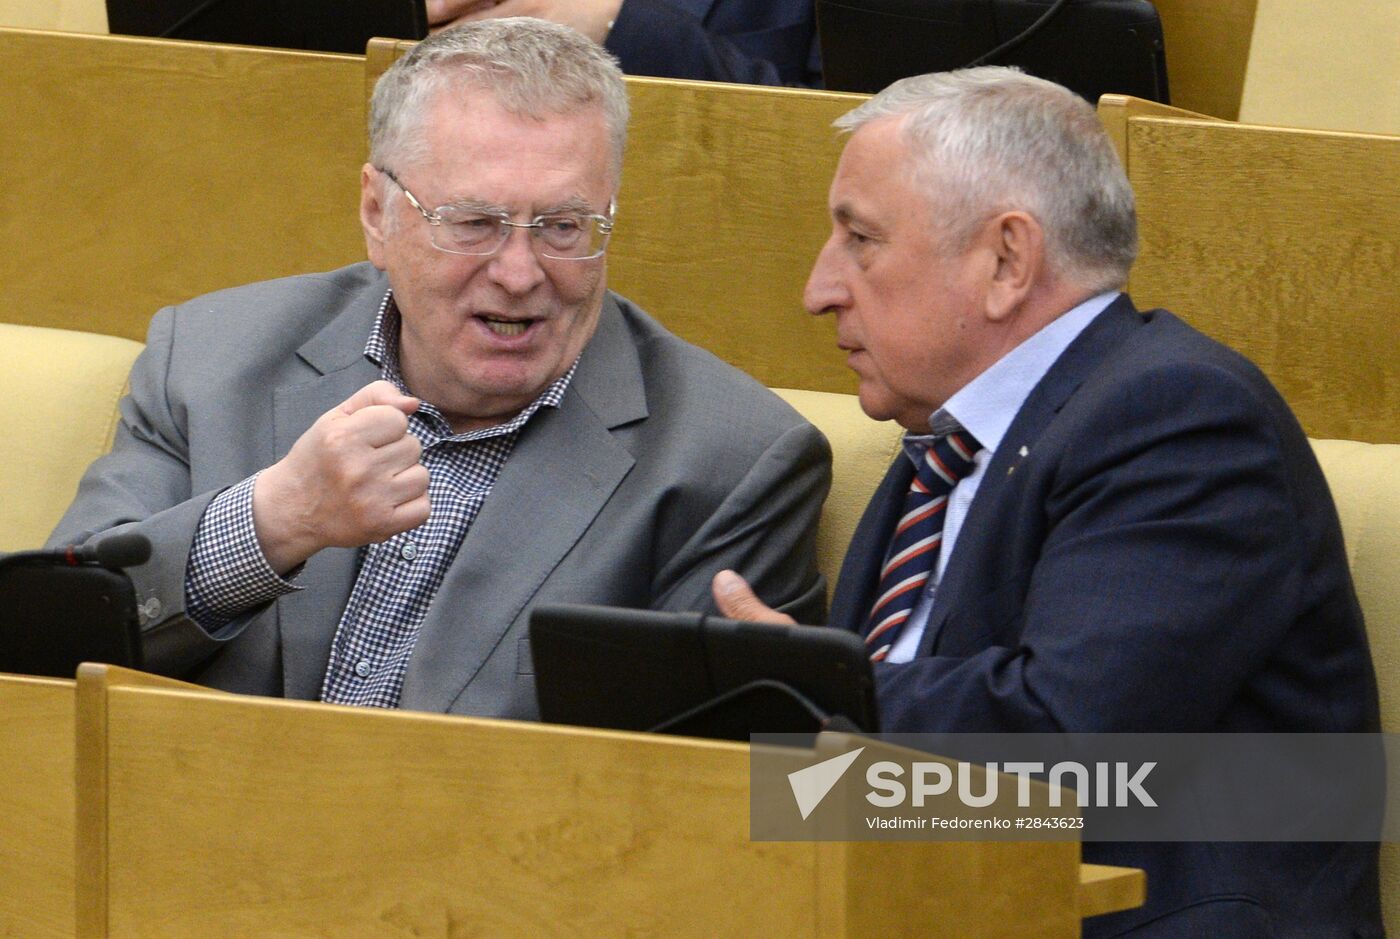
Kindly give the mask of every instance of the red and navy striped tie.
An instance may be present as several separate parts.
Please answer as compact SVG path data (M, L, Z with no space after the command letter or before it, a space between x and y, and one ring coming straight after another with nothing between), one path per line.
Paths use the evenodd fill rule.
M875 601L863 633L873 661L881 661L886 657L923 593L939 553L948 496L959 481L972 471L974 455L982 448L965 430L937 438L926 450L905 498L904 511L895 529L881 574Z

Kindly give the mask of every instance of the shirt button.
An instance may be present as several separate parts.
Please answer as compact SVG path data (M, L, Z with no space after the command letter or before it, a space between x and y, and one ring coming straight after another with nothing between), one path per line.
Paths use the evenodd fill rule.
M371 674L372 668L371 663L367 660L361 660L355 665L354 670L357 676L361 678L366 678Z
M404 543L400 549L400 553L403 560L412 562L417 557L418 553L417 547L413 542L409 541Z

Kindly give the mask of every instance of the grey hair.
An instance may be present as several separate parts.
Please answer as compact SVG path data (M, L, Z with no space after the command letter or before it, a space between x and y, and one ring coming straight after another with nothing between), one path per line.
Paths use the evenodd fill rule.
M629 114L627 93L617 61L601 47L573 29L535 18L509 17L464 24L436 34L418 43L379 78L371 98L369 122L370 160L376 167L387 168L396 160L412 160L422 154L426 106L444 89L464 94L486 90L509 113L540 119L596 104L602 108L611 143L611 168L615 184L620 178Z
M956 251L965 248L979 226L997 212L1020 209L1035 217L1045 231L1047 260L1051 270L1079 286L1099 291L1123 286L1138 250L1134 199L1128 180L1091 104L1064 87L1010 68L990 66L910 77L896 82L834 123L840 130L852 132L871 122L889 118L900 119L899 133L915 154L911 179L928 194L931 208Z

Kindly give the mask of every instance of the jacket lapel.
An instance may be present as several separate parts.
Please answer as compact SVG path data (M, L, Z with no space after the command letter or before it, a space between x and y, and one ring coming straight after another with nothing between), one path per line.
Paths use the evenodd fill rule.
M704 21L708 16L716 0L669 0L670 5L677 8L698 20Z
M1030 478L1030 472L1013 472L1034 452L1036 442L1074 393L1113 350L1144 322L1125 293L1108 306L1065 350L1031 392L1013 420L990 463L958 535L954 550L935 595L934 602L917 654L928 655L935 651L945 622L962 598L998 586L985 582L986 568L976 560L997 551L995 541L999 535L997 520L1003 502Z
M597 331L584 352L570 387L557 410L540 409L526 426L443 581L423 623L405 675L401 707L445 713L516 624L532 598L590 526L635 462L632 456L613 438L610 429L647 416L640 366L621 314L609 295Z
M372 287L354 295L343 311L298 351L298 356L320 374L306 382L276 389L274 393L274 459L281 459L316 419L379 376L379 369L362 354L387 284L381 277ZM306 564L295 582L306 589L282 597L277 604L281 640L284 693L287 698L315 698L319 695L334 633L350 593L357 566L358 549L328 549L317 553Z

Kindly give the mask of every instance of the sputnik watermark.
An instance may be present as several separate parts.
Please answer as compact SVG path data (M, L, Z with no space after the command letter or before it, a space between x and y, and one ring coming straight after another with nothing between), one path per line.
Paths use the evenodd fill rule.
M1080 808L1089 806L1126 808L1132 806L1155 807L1157 803L1142 785L1157 763L1149 761L1134 768L1126 762L1092 764L1093 770L1081 763L1065 760L1048 767L1049 806L1058 808L1068 803L1066 797ZM879 761L867 767L866 780L872 790L865 798L872 805L888 809L907 803L921 809L927 799L948 794L952 791L954 770L945 762L916 761L909 767L909 785L903 781L907 769L894 761ZM1031 808L1033 775L1048 773L1044 762L1016 762L984 764L956 763L956 796L961 804L978 809L997 804L1002 773L1016 777L1017 808ZM982 792L972 791L980 784Z
M794 798L801 814L802 819L806 820L865 749L861 747L789 774L788 778Z
M818 737L756 735L751 750L751 836L758 840L958 840L1233 841L1353 841L1400 840L1400 810L1388 811L1387 793L1400 793L1400 745L1381 735L1291 734L1130 734L862 735L823 734Z
M1002 773L1015 777L1018 808L1031 808L1033 774L1047 774L1046 764L1037 762L988 763L985 767L964 762L954 764L918 760L908 767L886 759L869 764L864 775L870 790L864 797L873 807L892 808L907 804L915 808L924 808L927 800L951 793L956 775L956 795L960 804L977 809L997 803ZM1149 761L1133 769L1127 762L1093 764L1093 770L1079 762L1065 761L1048 767L1049 805L1056 808L1066 804L1066 797L1079 807L1127 807L1134 804L1151 808L1158 805L1142 784L1157 763ZM861 747L787 775L801 817L806 820L865 749ZM898 825L875 825L872 819L872 827L925 827L929 819L897 819ZM979 784L982 792L972 791Z

